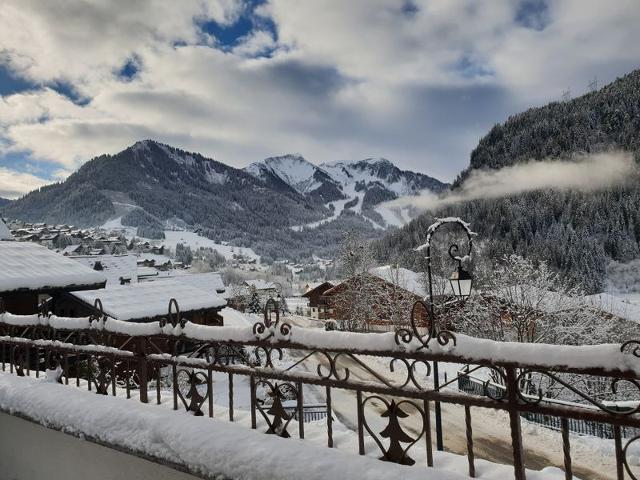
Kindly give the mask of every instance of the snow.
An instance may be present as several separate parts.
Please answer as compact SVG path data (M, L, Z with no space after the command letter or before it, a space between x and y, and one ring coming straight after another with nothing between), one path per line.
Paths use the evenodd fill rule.
M606 293L597 294L585 297L587 301L587 303L603 311L618 317L635 322L640 323L640 305L632 300L619 298L617 295L613 295Z
M173 297L178 302L181 312L222 307L226 305L226 300L213 292L208 292L183 284L171 278L161 282L146 282L122 286L116 286L110 289L72 292L73 296L88 304L93 306L96 299L100 299L105 313L111 317L121 320L143 319L167 315L169 302Z
M110 288L114 286L120 285L120 278L131 281L129 283L137 283L137 256L128 254L126 255L99 255L77 256L67 256L71 259L84 265L93 270L98 262L102 267L101 273L106 276L107 280L106 288Z
M226 289L221 274L216 272L208 272L206 273L188 273L183 275L179 275L166 277L160 276L156 278L149 279L150 282L157 281L164 281L168 279L172 279L180 283L194 287L207 292L214 292L225 297Z
M0 409L14 414L18 413L46 426L80 436L87 436L105 443L115 445L187 466L195 471L210 475L220 475L238 480L279 479L298 479L321 480L343 478L366 478L370 480L386 480L390 478L423 479L426 474L424 468L410 468L370 458L347 454L336 449L318 449L317 445L297 439L285 439L249 430L243 426L214 419L207 419L115 397L97 395L67 386L29 378L20 378L4 373L0 375ZM442 471L438 477L442 480L464 479L463 475Z
M62 255L49 250L45 247L29 242L11 242L7 241L0 243L0 292L7 292L26 289L31 290L44 290L56 288L80 288L90 286L97 286L106 282L106 276L101 273L90 269Z
M260 279L255 279L253 280L246 280L244 282L247 286L255 288L257 290L273 290L277 289L277 285L275 283Z
M289 428L292 438L286 439L264 434L264 421L258 417L258 431L249 429L247 376L235 375L235 422L231 423L224 419L228 388L227 375L214 373L214 399L217 418L197 417L185 413L183 409L171 411L170 395L165 396L161 405L144 404L135 400L100 395L87 391L83 384L80 388L54 383L57 372L51 372L42 378L20 377L0 372L0 410L27 418L40 424L82 438L86 438L185 466L194 473L216 478L220 476L236 480L289 479L333 480L340 478L383 480L391 478L415 479L432 478L450 480L467 478L466 456L434 451L434 468L424 467L424 449L417 445L410 452L417 462L415 466L408 467L378 460L380 453L369 436L365 435L366 456L356 455L357 435L337 418L333 421L335 448L327 449L325 421L306 423L304 440L297 439L295 428ZM512 467L476 459L476 469L479 479L499 480L513 476ZM539 472L527 471L527 478L534 480L558 480L564 478L563 471L548 466ZM313 386L307 386L308 399L317 402ZM339 407L341 390L335 390L334 406ZM356 411L350 402L351 411Z
M328 203L324 206L329 209L333 209L333 213L331 216L315 222L311 222L306 224L300 225L291 226L290 228L295 231L301 231L306 228L309 229L314 229L324 224L332 221L338 218L341 214L344 209L345 204L352 200L351 198L346 198L348 199L334 201Z
M15 240L9 229L2 218L0 218L0 241L11 241Z
M245 314L234 309L229 307L225 307L220 313L223 319L223 324L226 328L227 326L234 327L248 327L253 325L253 324L260 319L254 315L249 314Z
M150 240L153 244L163 245L175 251L175 248L178 243L189 246L193 250L197 249L201 247L212 248L227 259L232 259L234 254L244 256L259 261L260 257L250 248L240 247L236 247L229 245L223 245L200 235L194 232L183 231L165 230L165 239L160 241Z
M257 162L248 166L245 170L252 175L261 179L264 170L278 177L302 195L313 191L321 185L313 176L321 169L307 161L301 155L287 155L285 156L268 158L261 162Z
M426 297L428 293L425 288L424 275L401 267L395 267L388 265L369 269L369 273L385 281L393 284L401 288L421 297Z

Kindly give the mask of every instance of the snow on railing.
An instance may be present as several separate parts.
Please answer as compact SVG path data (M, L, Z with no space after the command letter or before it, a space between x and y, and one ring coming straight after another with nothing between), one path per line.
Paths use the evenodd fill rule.
M408 452L421 436L426 440L426 464L432 466L430 407L440 402L464 405L470 474L475 471L470 407L486 407L508 412L514 453L514 477L524 479L524 451L519 424L522 413L601 422L611 425L616 436L616 451L623 451L619 433L622 427L640 428L640 406L630 403L620 410L590 397L588 393L571 390L596 408L572 405L550 405L531 393L530 379L534 377L563 382L566 375L600 376L615 388L621 382L631 386L631 394L640 395L640 342L629 342L624 345L567 346L497 342L444 331L423 335L415 328L380 334L327 331L292 326L268 316L252 325L221 327L198 325L169 314L170 319L146 323L123 322L100 315L83 318L0 314L0 357L3 371L30 376L29 369L38 375L41 370L55 371L54 379L67 384L75 377L75 384L106 395L125 389L127 398L137 389L141 403L148 403L154 387L157 404L167 403L166 388L176 411L181 404L190 414L214 416L214 383L217 399L228 396L226 412L233 422L238 384L249 389L251 427L257 429L259 419L270 433L289 438L288 424L298 425L298 438L305 438L304 397L313 389L311 397L325 398L327 412L332 412L331 391L336 388L354 395L358 415L354 415L360 455L377 445L387 461L408 464L415 462ZM470 364L488 367L504 381L504 394L480 397L426 385L432 374L431 361ZM389 424L382 436L371 429L366 417L381 415ZM568 425L562 420L565 461L570 460ZM410 415L418 428L409 435L398 421ZM333 415L326 416L328 446L333 445ZM627 468L626 454L615 459L620 468ZM296 402L296 414L291 416L291 402Z
M86 329L132 336L178 336L187 340L243 343L267 340L273 344L291 345L300 348L336 351L346 350L393 355L403 353L420 358L445 357L465 363L526 364L536 368L561 368L581 370L598 369L613 372L624 372L640 377L640 350L632 354L633 348L622 349L620 344L583 345L579 346L532 343L502 342L456 334L455 341L443 345L434 341L425 348L416 337L407 343L399 342L397 333L391 332L373 334L337 331L328 331L289 326L284 330L273 326L262 332L257 331L256 325L243 327L208 326L196 324L188 321L174 325L158 321L146 323L121 321L106 317L102 318L86 317L79 318L1 313L0 324L22 327L34 326L49 327L60 330L81 330Z

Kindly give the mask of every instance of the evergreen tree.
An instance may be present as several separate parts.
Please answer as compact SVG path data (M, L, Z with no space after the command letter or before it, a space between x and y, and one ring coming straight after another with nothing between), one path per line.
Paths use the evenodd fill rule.
M248 307L249 312L252 313L258 314L262 313L262 307L260 301L259 295L254 287L252 287Z

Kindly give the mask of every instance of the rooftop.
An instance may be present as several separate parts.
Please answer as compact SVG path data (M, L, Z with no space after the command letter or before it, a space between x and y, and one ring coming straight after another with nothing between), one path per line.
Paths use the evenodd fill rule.
M174 278L161 281L139 283L122 286L116 286L108 289L72 292L73 296L87 304L93 305L97 298L102 302L104 312L110 317L120 320L141 320L167 315L169 302L173 297L178 302L181 312L185 312L224 307L227 303L221 296L179 282Z
M110 288L121 284L120 279L128 280L131 283L137 283L137 259L135 255L88 255L84 256L69 256L69 258L88 267L93 270L100 271L107 279L106 287Z
M0 293L25 290L36 291L45 291L59 289L103 288L107 278L100 272L94 271L79 263L37 244L28 242L6 242L0 242Z
M169 279L172 279L180 283L194 287L207 292L214 292L223 296L226 290L221 274L216 272L209 272L205 273L194 273L165 277L159 277L151 281L165 281Z
M260 279L257 279L253 280L245 280L245 282L244 282L247 286L256 288L258 290L264 290L277 289L277 285L275 283Z

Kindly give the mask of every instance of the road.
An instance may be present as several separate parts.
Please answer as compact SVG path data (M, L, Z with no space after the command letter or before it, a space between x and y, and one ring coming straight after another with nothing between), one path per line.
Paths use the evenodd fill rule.
M481 408L471 408L472 420L475 457L502 464L512 464L513 460L508 417L507 413ZM562 445L560 433L539 427L530 426L523 422L523 442L525 446L525 467L536 471L548 466L555 466L563 469ZM615 467L613 455L604 454L598 450L581 444L579 437L572 437L573 475L584 480L606 480L615 478ZM445 451L466 456L466 438L463 406L441 403ZM357 431L356 395L354 391L332 389L332 405L335 416L348 428ZM350 378L365 381L376 381L373 375L364 370L353 360L343 356L338 359L337 365L340 369L349 368ZM388 366L375 359L367 364L389 381L398 384L404 382L404 375L401 371L389 372ZM377 432L384 426L384 422L376 421L383 412L384 405L367 402L365 416L370 424L378 426ZM328 360L322 355L314 355L301 364L307 371L316 372L318 362L328 369ZM421 431L422 419L417 412L407 411L411 416L402 422L417 435ZM298 326L308 327L309 323L300 317L288 317L287 321ZM324 398L323 393L318 389L315 395ZM435 421L432 408L432 428L435 429ZM419 442L409 452L419 449Z

